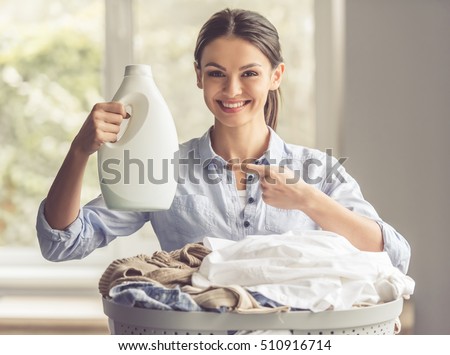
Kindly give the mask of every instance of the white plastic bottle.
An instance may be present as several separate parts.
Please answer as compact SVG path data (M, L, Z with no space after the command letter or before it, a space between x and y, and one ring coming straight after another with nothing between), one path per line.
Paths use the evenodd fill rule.
M123 121L118 137L118 141L114 143L105 143L98 151L98 170L102 194L108 208L116 210L141 211L149 211L166 210L170 208L176 191L177 183L174 173L176 164L176 153L178 149L178 139L175 125L167 104L155 84L150 65L128 65L125 69L125 75L120 87L113 100L124 104L131 117Z

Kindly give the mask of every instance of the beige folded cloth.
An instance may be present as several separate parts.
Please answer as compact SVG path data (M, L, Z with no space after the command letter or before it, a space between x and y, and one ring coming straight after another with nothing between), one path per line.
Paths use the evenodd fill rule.
M190 243L181 249L170 252L162 251L157 251L151 256L141 254L136 256L115 260L109 265L102 275L99 281L99 291L104 297L108 297L110 288L122 283L135 281L156 283L167 287L175 285L183 285L191 283L191 276L197 269L204 257L210 253L211 251L200 243Z
M228 311L245 314L284 312L289 311L289 306L271 307L264 307L259 304L250 293L240 286L234 285L223 287L210 287L206 289L202 289L188 285L182 287L181 290L191 295L191 296L196 303L202 307L209 309L218 309L221 307L226 307Z

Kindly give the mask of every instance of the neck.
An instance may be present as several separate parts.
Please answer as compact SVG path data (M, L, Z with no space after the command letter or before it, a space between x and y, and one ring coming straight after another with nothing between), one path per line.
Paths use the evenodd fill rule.
M241 162L259 158L268 148L270 137L270 132L265 123L254 125L249 124L249 125L238 127L228 127L221 125L216 122L211 132L211 142L213 150L226 161L237 160Z

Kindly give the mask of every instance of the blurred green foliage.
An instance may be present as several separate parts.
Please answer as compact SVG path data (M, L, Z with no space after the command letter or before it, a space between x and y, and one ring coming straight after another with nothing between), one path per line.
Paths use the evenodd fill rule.
M0 156L0 246L5 245L23 246L35 243L35 221L38 205L45 196L74 136L84 120L92 104L100 98L101 59L102 49L87 35L76 30L67 28L59 31L48 31L44 33L25 32L16 37L6 38L0 51L0 112L1 122L0 139L1 143ZM95 177L89 175L87 179L94 183Z

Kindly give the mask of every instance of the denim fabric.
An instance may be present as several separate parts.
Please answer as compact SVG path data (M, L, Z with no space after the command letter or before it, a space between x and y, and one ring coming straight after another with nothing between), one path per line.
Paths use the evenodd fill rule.
M262 294L258 292L254 291L248 291L262 307L269 307L273 308L283 306L283 305L273 300L268 298ZM296 308L291 306L290 311L302 311L306 309L304 309Z
M149 283L141 282L130 282L112 287L110 291L110 296L115 303L126 306L162 310L193 311L202 311L201 307L196 304L189 295L181 291L178 286L172 289L170 289Z

